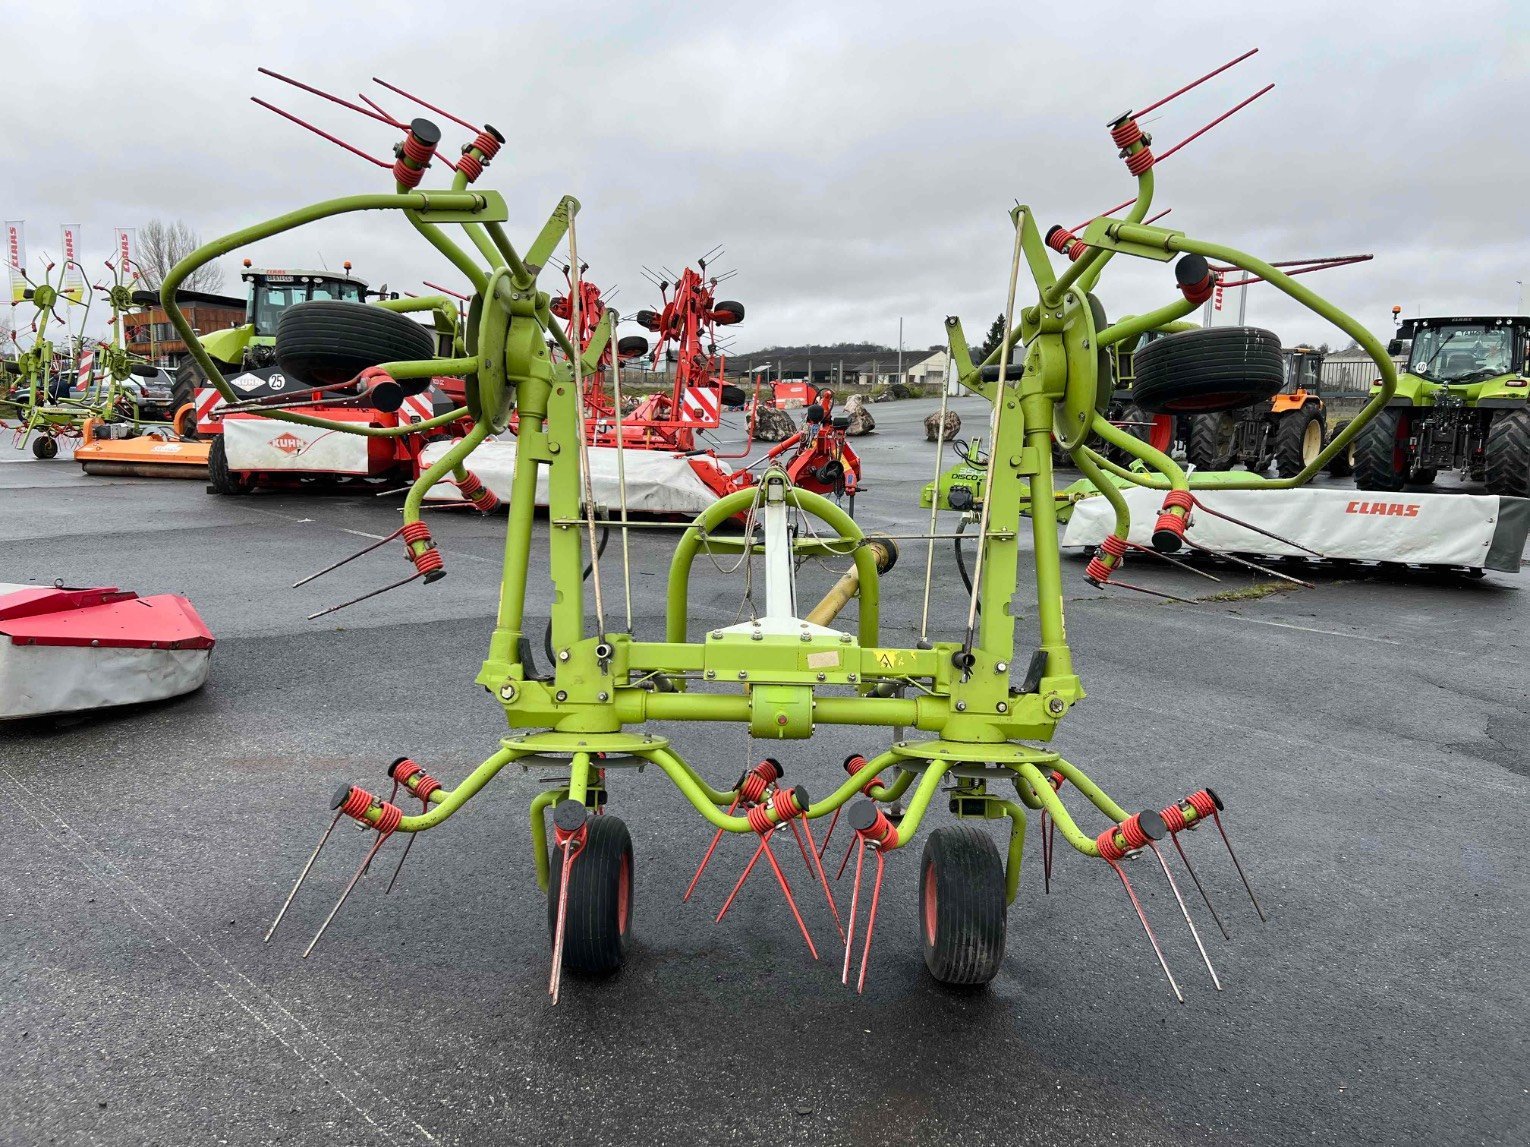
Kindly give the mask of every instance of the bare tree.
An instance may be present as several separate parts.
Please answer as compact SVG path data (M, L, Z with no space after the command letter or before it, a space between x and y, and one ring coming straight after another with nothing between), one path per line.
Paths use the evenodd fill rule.
M173 267L201 245L200 235L182 220L165 221L154 219L140 226L137 231L138 249L135 256L149 288L157 289ZM224 273L214 262L197 269L181 284L184 289L216 293L224 284Z

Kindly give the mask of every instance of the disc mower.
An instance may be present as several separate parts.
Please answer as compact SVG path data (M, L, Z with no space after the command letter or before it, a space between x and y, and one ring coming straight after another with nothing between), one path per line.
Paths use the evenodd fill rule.
M437 124L418 118L401 129L387 190L326 200L212 241L174 268L163 286L166 309L211 382L232 399L228 383L175 305L175 286L211 260L314 221L374 211L408 224L472 283L472 301L458 351L451 358L386 356L356 376L405 382L441 375L463 377L469 431L413 484L396 535L416 581L441 586L449 570L420 506L431 487L447 479L470 484L474 451L518 415L520 429L498 613L476 681L503 710L509 732L472 773L448 786L403 751L385 770L391 792L347 784L332 798L329 825L272 928L275 932L334 827L345 818L371 831L366 851L319 936L388 841L438 829L512 764L558 778L531 802L527 823L551 936L550 993L556 1003L563 972L610 974L629 957L639 915L633 834L616 809L644 767L669 779L712 836L702 868L734 837L746 841L743 877L763 871L785 894L811 956L830 934L842 945L841 980L865 984L885 871L903 864L938 801L958 820L930 831L908 875L918 896L919 943L931 975L947 984L982 984L999 973L1029 817L1041 817L1045 881L1052 879L1054 830L1069 848L1122 884L1177 997L1184 999L1126 871L1135 853L1167 878L1198 945L1202 943L1172 872L1188 865L1188 837L1224 834L1226 801L1198 778L1153 804L1124 804L1046 744L1084 695L1066 636L1050 450L1053 433L1111 500L1117 522L1084 575L1106 585L1122 568L1131 516L1105 475L1163 492L1152 544L1169 553L1180 546L1201 484L1163 453L1107 421L1109 349L1194 311L1215 287L1211 259L1254 273L1353 337L1373 355L1384 385L1343 434L1291 479L1221 474L1224 488L1291 488L1307 481L1384 407L1396 384L1391 361L1364 327L1278 269L1237 249L1143 222L1153 199L1155 154L1139 120L1172 96L1110 121L1108 131L1138 189L1125 212L1092 218L1079 234L1055 227L1043 234L1030 207L1014 207L1005 339L983 363L973 362L958 318L945 321L962 383L992 402L983 493L968 535L976 545L967 611L931 632L928 604L916 644L886 641L878 586L893 549L865 535L845 511L772 465L755 485L722 496L681 535L669 568L664 633L640 636L620 624L603 582L581 415L583 363L537 277L563 245L577 267L577 200L565 196L525 247L512 240L506 198L476 184L501 137L472 124L447 189L421 189L426 173L443 160ZM1237 356L1162 339L1174 367L1158 397L1229 409L1274 396L1284 379L1279 351L1258 346ZM764 602L741 621L698 628L689 616L692 567L705 554L763 566ZM719 779L711 747L695 760L651 723L730 725L777 747L734 779ZM1165 306L1113 323L1096 288L1109 263L1119 255L1167 264ZM855 570L818 608L803 611L793 578L801 557L848 556ZM827 769L810 748L813 732L825 724L862 727L876 743ZM526 587L551 573L551 662L534 657ZM836 896L823 856L837 820L848 822L851 891ZM262 414L293 425L383 439L404 433L271 408ZM799 909L787 870L799 858L826 910L816 937ZM1016 645L1023 548L1040 643L1031 650ZM549 489L547 571L531 568L537 481ZM360 340L369 332L359 303L335 305L334 329ZM835 628L836 612L855 593L860 603L855 626ZM1138 469L1111 462L1101 444L1130 453ZM979 822L1008 826L1002 852ZM1022 501L1030 503L1030 546L1022 548ZM751 521L742 535L720 527L741 512Z

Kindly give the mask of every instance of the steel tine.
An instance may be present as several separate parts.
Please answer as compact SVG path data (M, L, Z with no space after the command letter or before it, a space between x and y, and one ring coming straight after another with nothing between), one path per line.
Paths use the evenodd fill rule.
M1134 552L1139 552L1156 557L1198 576L1220 583L1221 579L1210 573L1196 568L1181 560L1159 551L1149 546L1145 546L1135 543L1128 543L1129 548Z
M1149 924L1144 911L1124 871L1116 861L1106 861L1120 879L1148 938L1163 971L1177 999L1182 1005L1185 1001L1183 995L1167 963L1158 941Z
M1150 842L1148 846L1157 858L1168 881L1197 947L1201 954L1217 990L1221 992L1222 986L1183 898L1166 860L1155 844Z
M277 929L318 857L320 852L332 833L343 813L342 811L337 811L331 823L321 836L317 846L303 867L293 887L264 938L264 942L268 942Z
M880 846L875 846L876 858L876 870L871 902L869 907L861 965L857 988L858 995L863 993L871 948L874 928L884 871L885 856Z
M725 831L721 829L717 829L691 881L682 898L683 903L689 900ZM733 815L738 805L740 798L736 796L727 811L727 815Z
M1279 579L1310 589L1316 588L1315 584L1275 570L1229 552L1219 551L1190 542L1186 538L1187 543L1199 551L1213 555Z
M812 862L809 858L807 848L795 817L788 822L803 859L805 867L809 875L813 875L813 867Z
M385 890L384 896L389 895L408 856L418 833L411 833L390 881Z
M358 551L304 578L293 584L292 588L298 588L344 565L377 549L398 537L402 531L401 526L389 535Z
M1043 855L1044 887L1044 893L1049 895L1053 856L1052 820L1045 808L1040 812L1042 834L1041 839Z
M836 881L842 878L851 853L854 849L858 837L852 837L847 848L846 853L843 859L836 876Z
M418 572L403 579L369 592L351 600L327 608L309 616L307 620L311 621L369 599L394 589L399 588L424 576L423 572Z
M761 834L760 843L741 874L737 882L722 906L714 920L714 924L720 923L747 879L760 856L767 848L766 837Z
M1219 814L1213 812L1213 819L1216 824L1231 858L1239 875L1262 922L1267 922L1267 918L1260 905L1248 879L1242 867L1222 825Z
M347 885L341 896L326 918L318 932L303 953L302 958L307 959L341 908L369 865L373 857L391 834L378 833L376 840L369 849L362 863Z
M819 956L810 934L797 906L788 881L768 844L768 837L762 836L765 856L776 877L795 919L803 935L813 959L818 960Z
M811 857L821 885L825 893L827 902L841 937L844 938L844 928L821 861L819 852L814 843L809 822L804 818L802 828L807 838L808 852Z
M1217 912L1209 895L1202 885L1193 867L1179 841L1177 832L1171 832L1170 836L1188 872L1214 920L1223 934L1225 939L1230 940L1231 936Z
M1195 602L1175 595L1116 580L1112 580L1103 584L1129 590L1185 604L1196 604Z
M562 843L563 856L558 907L554 933L554 942L549 987L549 993L554 1006L558 1002L561 984L561 969L566 925L569 876L573 859L583 847L582 842L578 850L573 849L576 837L571 837Z
M860 847L854 880L844 961L842 971L842 985L848 985L848 975L853 947L855 932L856 916L858 908L860 885L866 845L864 839L857 834L851 841L852 849L858 840ZM846 861L848 861L849 851L847 850Z
M836 826L843 806L835 808L823 842L818 853L820 860L825 853Z

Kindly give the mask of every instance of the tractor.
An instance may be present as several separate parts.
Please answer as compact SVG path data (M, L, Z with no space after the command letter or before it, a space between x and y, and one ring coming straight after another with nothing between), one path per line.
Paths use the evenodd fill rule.
M1526 362L1530 333L1530 316L1417 318L1403 320L1388 353L1402 354L1405 342L1411 341L1407 365L1392 399L1355 441L1355 481L1361 490L1396 491L1409 483L1430 484L1440 470L1458 470L1469 480L1484 483L1490 494L1530 497L1530 393Z
M1327 409L1320 382L1324 353L1306 345L1283 350L1284 386L1272 399L1234 410L1193 415L1190 420L1186 457L1200 471L1228 471L1236 462L1243 462L1251 472L1264 473L1273 462L1279 476L1286 479L1300 473L1326 446Z

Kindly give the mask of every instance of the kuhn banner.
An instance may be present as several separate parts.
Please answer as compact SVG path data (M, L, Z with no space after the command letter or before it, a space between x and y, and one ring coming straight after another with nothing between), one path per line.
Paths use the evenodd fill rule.
M6 231L6 254L12 302L19 302L24 298L27 287L25 272L27 260L24 221L7 221L5 225Z
M61 294L72 302L79 303L83 301L85 289L84 273L79 260L79 225L63 224L60 229L62 257L64 266L61 289Z

